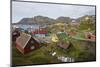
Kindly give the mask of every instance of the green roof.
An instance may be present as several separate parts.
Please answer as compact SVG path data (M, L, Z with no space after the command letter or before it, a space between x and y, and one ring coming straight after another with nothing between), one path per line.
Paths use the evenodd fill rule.
M66 33L62 32L63 33L58 33L57 35L60 40L67 40L68 39L68 35Z

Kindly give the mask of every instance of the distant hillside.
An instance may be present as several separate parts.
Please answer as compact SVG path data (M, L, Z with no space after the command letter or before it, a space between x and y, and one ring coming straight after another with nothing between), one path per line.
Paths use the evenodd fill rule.
M35 23L34 19L32 18L25 18L21 19L18 23L19 24L28 24Z
M81 17L80 17L76 19L76 22L80 22L83 21L88 17L90 19L92 23L95 23L95 15L86 15Z
M68 23L73 21L74 20L72 18L68 17L63 17L63 16L56 18L58 19L53 19L48 17L40 16L35 16L31 18L25 18L21 19L18 23L12 23L15 24L32 24L45 25L53 24L57 22L58 24L58 22L63 23ZM95 22L95 16L94 15L92 16L85 15L85 16L80 17L76 19L74 19L75 22L80 22L86 18L87 17L88 17L93 20L91 21L94 22Z
M40 25L43 24L43 25L47 24L51 24L51 23L55 22L55 20L51 18L42 16L35 16L34 19L35 22Z
M17 23L14 24L40 24L38 25L48 24L54 22L55 20L47 17L39 16L35 16L32 18L24 18L22 19Z
M59 22L68 23L72 21L73 20L69 17L59 17L55 20Z

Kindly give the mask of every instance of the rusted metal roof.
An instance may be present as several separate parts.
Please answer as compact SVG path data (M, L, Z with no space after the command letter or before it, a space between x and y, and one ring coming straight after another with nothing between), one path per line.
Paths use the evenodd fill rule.
M68 43L64 42L60 42L59 41L58 46L64 49L67 49L70 45L69 41Z
M31 37L31 35L24 33L23 33L17 38L16 43L22 47L22 48L26 48L25 47L30 39Z

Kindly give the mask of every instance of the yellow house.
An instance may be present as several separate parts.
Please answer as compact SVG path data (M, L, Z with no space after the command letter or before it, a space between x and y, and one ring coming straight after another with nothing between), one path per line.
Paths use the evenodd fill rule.
M56 34L52 34L51 37L52 35L52 41L54 42L58 42L59 40Z

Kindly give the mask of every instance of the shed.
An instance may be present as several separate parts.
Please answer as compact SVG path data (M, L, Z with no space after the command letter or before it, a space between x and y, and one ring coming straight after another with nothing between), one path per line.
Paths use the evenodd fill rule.
M39 26L39 29L35 29L32 33L34 36L39 37L45 37L47 33L47 32L46 28L40 28Z
M31 35L25 33L21 33L21 34L16 40L16 48L23 54L29 53L31 51L36 49L40 47L38 42L32 37L31 36Z
M71 44L68 39L68 35L66 33L62 32L57 34L59 41L57 45L59 47L65 49L69 48L69 47Z

